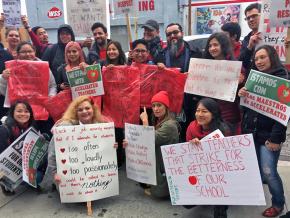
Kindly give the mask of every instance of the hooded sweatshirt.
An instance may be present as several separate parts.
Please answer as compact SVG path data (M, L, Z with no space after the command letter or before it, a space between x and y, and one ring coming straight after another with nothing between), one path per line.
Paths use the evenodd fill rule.
M70 25L66 24L62 24L64 25L60 25L57 31L57 34L58 42L47 49L43 55L42 60L44 61L48 61L49 63L50 68L54 76L57 85L58 84L60 83L61 75L58 75L57 70L61 65L65 63L65 48L66 44L62 43L60 39L60 34L61 30L65 29L66 30L71 34L71 41L75 41L75 36L73 31Z

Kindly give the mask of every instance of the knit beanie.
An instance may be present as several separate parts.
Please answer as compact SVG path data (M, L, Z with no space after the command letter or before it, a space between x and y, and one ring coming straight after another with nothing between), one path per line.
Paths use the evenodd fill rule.
M169 108L169 101L168 92L165 91L161 91L159 92L152 97L151 102L151 103L158 102L164 104L165 106Z

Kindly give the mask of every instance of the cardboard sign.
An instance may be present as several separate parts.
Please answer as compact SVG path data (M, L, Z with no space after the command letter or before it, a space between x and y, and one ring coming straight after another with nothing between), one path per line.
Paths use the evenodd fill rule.
M44 139L37 134L33 132L29 132L26 136L23 144L22 155L23 180L33 187L37 188L37 180L36 182L37 174L37 169L39 166L43 158L47 153L48 146L49 142Z
M66 5L67 21L72 27L77 38L78 37L86 37L91 34L91 25L97 21L102 23L109 28L110 24L109 21L109 15L108 0L81 1L77 0L66 0Z
M234 102L238 85L239 76L241 71L242 62L238 61L216 60L200 59L192 58L190 61L189 71L185 86L184 92L203 96L210 97L227 101Z
M2 0L3 14L4 12L5 21L4 25L7 27L22 27L21 16L21 4L20 0Z
M59 190L61 202L84 202L91 201L117 195L119 194L118 174L118 170L116 154L116 149L113 147L115 142L114 123L103 123L101 124L80 125L72 126L62 126L54 128L54 138L56 155L57 171L61 178L61 183L59 186Z
M273 46L276 50L279 56L281 61L285 61L286 56L286 52L284 42L285 42L285 38L287 35L287 28L284 28L284 26L274 25L271 23L273 22L270 17L270 12L272 7L271 4L271 0L262 0L262 7L259 28L259 32L261 32L262 38L262 39L257 46L258 47L265 44ZM282 2L285 0L278 0L280 1L275 1L275 5L279 3L277 2Z
M131 14L137 10L137 4L136 0L113 0L112 2L114 15L120 15Z
M276 1L271 0L270 15L270 22L272 27L281 26L290 26L290 1L288 0L278 0L280 1L274 0Z
M77 98L77 97L85 95L92 96L96 96L103 95L104 93L104 89L103 85L101 69L100 64L96 65L87 66L83 72L81 69L77 69L70 71L66 72L67 77L71 88L72 94L73 99Z
M163 146L161 147L172 204L175 205L266 205L256 154L252 134L241 135L206 141L201 141L201 145L197 145L190 143L185 143Z
M104 67L103 70L103 78L105 91L105 95L103 97L103 115L112 118L114 122L116 127L120 128L124 128L125 122L135 124L139 124L140 100L140 74L138 68L127 66L115 66L111 69Z
M218 129L214 131L206 136L199 141L204 141L216 139L224 138L224 136L220 130Z
M288 122L290 114L290 97L289 80L273 76L272 75L259 72L260 71L251 70L245 86L248 92L247 96L241 97L240 101L240 105L247 107L264 115L273 119L286 126Z
M153 126L143 126L130 124L126 123L125 126L125 137L128 142L126 149L126 169L127 177L133 180L147 184L157 185L156 174L156 168L155 145L155 131Z
M11 187L11 191L12 190L17 187L17 186L22 180L22 150L25 137L31 132L35 134L38 134L36 130L32 127L28 129L21 135L4 151L0 154L0 170L5 173L5 177L1 179L7 187Z
M43 101L47 99L48 95L49 68L48 62L42 61L13 60L5 62L6 69L10 68L9 69L11 73L8 80L8 95L5 96L6 100L9 104L4 105L10 107L10 103L15 101L15 100L20 99L27 100L30 104L33 110L35 120L48 120L48 113L43 106Z

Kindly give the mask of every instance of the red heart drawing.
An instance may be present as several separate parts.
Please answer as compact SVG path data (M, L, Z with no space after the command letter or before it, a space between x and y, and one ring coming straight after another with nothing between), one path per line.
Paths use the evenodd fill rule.
M64 170L62 171L65 176L67 174L67 170Z
M62 159L61 161L64 165L66 163L66 159Z
M62 148L60 150L63 154L65 150L65 148Z
M192 185L196 185L198 180L197 179L195 176L189 176L189 178L188 179L190 184Z

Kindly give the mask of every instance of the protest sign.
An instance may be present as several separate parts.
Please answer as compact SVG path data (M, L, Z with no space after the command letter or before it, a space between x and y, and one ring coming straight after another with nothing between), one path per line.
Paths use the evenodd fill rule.
M183 102L184 92L184 87L187 75L181 73L177 68L172 68L158 69L157 65L139 64L133 64L133 66L138 67L140 72L140 101L141 107L151 108L151 100L154 95L160 91L167 91L168 93L170 104L170 111L177 113L181 112Z
M54 128L54 137L56 156L57 168L57 172L61 179L61 183L59 186L59 190L61 202L84 202L91 201L116 195L119 193L118 178L118 170L116 154L116 149L113 147L115 142L114 125L113 123L103 123L99 124L82 125L70 126L62 126Z
M262 7L260 20L259 27L259 32L261 32L261 36L262 40L259 42L258 46L264 45L265 44L273 46L276 50L281 61L285 61L286 56L286 52L284 42L285 42L285 38L287 35L287 28L284 28L284 26L272 25L272 21L270 17L271 4L271 0L262 0ZM275 1L275 5L276 4L281 1Z
M36 130L32 127L28 129L21 135L4 151L0 154L0 171L4 172L5 174L4 178L1 179L2 181L5 185L6 186L12 190L15 188L21 183L22 179L22 151L24 140L28 133L33 132L34 134L38 134Z
M2 0L2 6L5 19L5 21L4 25L7 27L20 27L22 26L21 17L21 4L20 0Z
M127 66L115 66L112 68L103 67L103 78L105 93L103 97L103 115L107 116L112 118L117 128L124 128L124 122L135 124L139 124L140 100L140 74L138 68Z
M224 138L224 136L220 130L218 129L214 131L206 136L199 141L203 141L215 139Z
M86 67L84 71L80 69L79 68L71 71L66 72L69 83L71 88L72 94L73 99L77 98L77 97L85 95L92 96L97 96L102 95L104 94L104 90L102 78L101 68L100 64L96 64L98 65L91 65Z
M205 7L197 8L196 11L196 33L199 34L212 34L212 33L220 31L222 25L223 25L228 22L233 22L237 23L239 22L240 10L240 5L227 5L223 6L217 6Z
M241 135L206 141L201 141L201 145L197 145L190 143L184 143L171 145L161 146L162 153L171 199L172 205L266 205L255 149L253 138L251 134L246 135Z
M97 21L104 24L105 26L109 28L110 25L109 20L110 22L109 15L109 7L108 0L81 1L77 0L66 0L66 5L67 23L71 25L73 29L76 36L77 37L84 37L88 36L91 32L91 25ZM108 34L110 32L108 29Z
M57 95L49 97L45 102L44 100L44 106L54 121L55 122L59 120L62 116L71 102L72 100L72 96L71 91L69 88L68 90L64 90L58 93Z
M137 9L137 4L136 0L113 0L112 2L114 15L121 15L130 14L136 11Z
M22 175L23 180L33 187L37 188L37 182L36 178L37 174L37 169L41 162L43 158L47 153L48 146L49 142L44 139L46 138L41 137L37 134L33 132L29 132L26 136L24 140L22 152L22 161L23 177Z
M270 15L270 20L271 26L275 27L278 26L290 26L290 1L288 0L278 0L280 1L274 0L276 1L271 0Z
M190 63L188 75L185 85L184 92L223 100L227 101L234 102L238 85L239 76L241 72L242 63L239 61L215 60L201 59L191 58Z
M156 168L155 145L155 131L153 126L143 126L130 124L126 123L125 126L125 137L129 144L126 147L126 169L127 177L133 180L147 184L157 185L156 176Z
M259 72L260 71L251 70L245 86L248 92L246 96L241 98L240 105L247 107L264 115L273 119L286 126L288 122L290 114L290 97L289 80L273 76L272 75Z
M10 75L8 81L8 95L5 96L6 100L5 101L9 103L3 106L10 107L10 102L14 102L15 100L20 99L27 100L30 104L33 110L35 120L48 120L48 113L43 106L43 101L47 99L48 95L49 67L48 62L42 61L13 60L11 61L6 61L5 64L6 69L10 68Z

